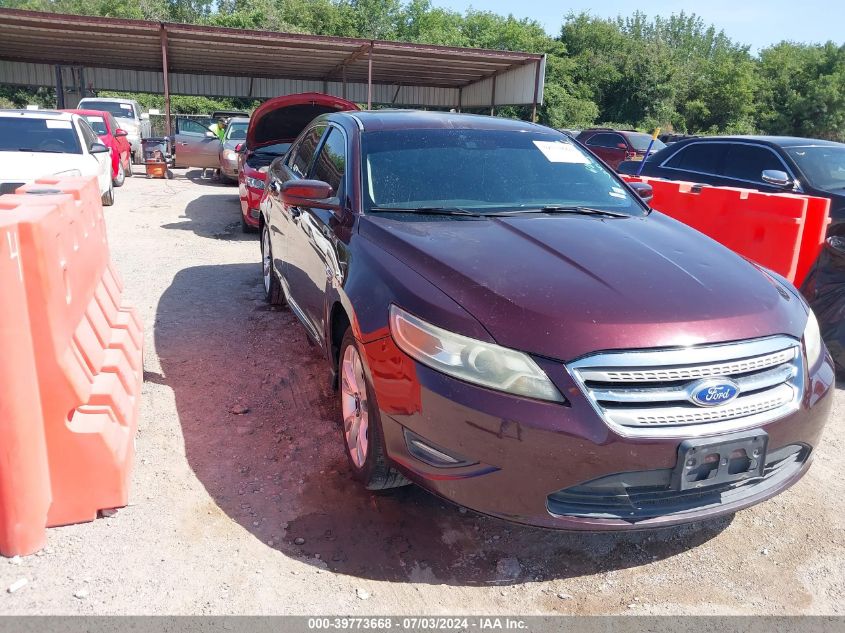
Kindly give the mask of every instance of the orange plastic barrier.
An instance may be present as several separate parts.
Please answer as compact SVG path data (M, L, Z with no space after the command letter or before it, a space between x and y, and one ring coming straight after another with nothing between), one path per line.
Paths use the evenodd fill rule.
M650 203L653 208L698 230L738 253L784 276L796 286L800 286L821 250L829 221L830 200L826 199L792 194L771 194L745 189L709 186L654 178L623 176L627 182L646 182L652 186L655 195Z
M0 326L0 553L7 556L30 554L44 545L47 527L94 520L99 510L126 506L133 458L142 380L142 325L134 310L121 303L122 284L110 262L100 198L95 179L42 179L0 199L0 287L3 293Z

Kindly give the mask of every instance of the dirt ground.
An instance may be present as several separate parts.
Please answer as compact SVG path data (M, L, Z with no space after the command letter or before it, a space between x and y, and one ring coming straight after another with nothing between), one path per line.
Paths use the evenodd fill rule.
M775 499L729 518L672 529L626 534L572 534L521 527L467 512L414 487L376 496L352 483L342 450L335 400L322 361L289 310L269 308L262 299L257 236L240 233L237 188L202 179L199 170L190 170L169 181L129 178L106 213L113 257L126 285L125 299L138 308L145 324L145 381L131 506L91 523L49 530L48 548L39 555L0 561L0 614L613 614L845 613L845 395L837 389L834 411L811 471L800 483ZM28 584L11 594L5 589L21 578Z

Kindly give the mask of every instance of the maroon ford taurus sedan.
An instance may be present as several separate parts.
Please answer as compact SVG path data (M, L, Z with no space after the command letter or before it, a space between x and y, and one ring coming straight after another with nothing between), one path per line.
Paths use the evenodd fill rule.
M562 133L523 122L456 114L382 111L324 114L307 125L286 155L270 165L260 215L264 284L269 302L287 304L325 354L337 382L342 413L342 436L354 475L371 490L413 482L475 510L510 520L554 528L605 530L667 525L732 512L771 497L797 481L808 468L830 409L834 372L813 315L793 287L699 233L647 207L637 193Z

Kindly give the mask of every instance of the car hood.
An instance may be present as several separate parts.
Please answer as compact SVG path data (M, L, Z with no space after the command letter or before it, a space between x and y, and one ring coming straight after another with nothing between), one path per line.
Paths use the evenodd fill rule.
M37 152L0 151L0 180L10 182L25 182L32 181L38 178L55 174L59 172L75 169L83 170L86 161L90 161L90 157L79 154L64 154Z
M137 134L139 127L138 122L133 118L114 117L118 125L118 129L122 129L129 134Z
M225 141L224 141L222 145L222 149L227 149L234 150L240 144L245 141L240 140L230 139Z
M610 219L571 215L494 218L447 218L436 216L369 215L361 218L359 233L414 269L471 313L501 345L565 361L599 350L685 346L783 334L801 337L807 316L798 298L746 260L707 237L656 211L645 218Z
M288 142L296 138L303 129L317 116L326 113L349 110L358 110L357 105L347 100L320 93L302 93L272 98L257 108L250 119L247 135L247 147L251 149L282 142Z

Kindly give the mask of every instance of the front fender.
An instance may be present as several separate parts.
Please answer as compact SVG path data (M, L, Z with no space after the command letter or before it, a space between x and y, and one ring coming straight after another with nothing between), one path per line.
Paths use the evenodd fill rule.
M350 241L347 274L342 285L327 292L327 313L331 316L333 304L339 302L346 312L356 338L364 344L389 335L388 315L389 305L395 304L412 313L443 328L485 341L495 342L489 332L471 315L435 285L402 262L356 232ZM327 318L327 329L330 334L332 325Z

